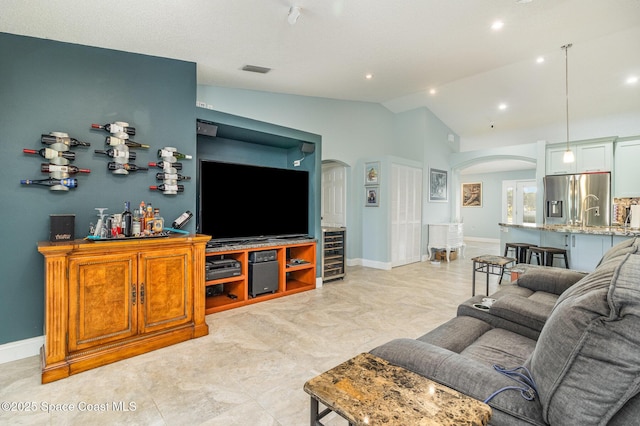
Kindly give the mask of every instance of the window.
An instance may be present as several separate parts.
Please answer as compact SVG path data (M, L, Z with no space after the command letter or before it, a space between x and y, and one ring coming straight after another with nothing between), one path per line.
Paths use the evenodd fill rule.
M502 222L509 224L536 224L536 207L537 185L535 180L524 180L522 181L511 180L502 182Z

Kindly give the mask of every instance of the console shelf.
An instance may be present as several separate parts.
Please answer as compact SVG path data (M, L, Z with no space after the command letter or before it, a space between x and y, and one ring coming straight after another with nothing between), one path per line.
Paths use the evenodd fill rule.
M217 247L207 249L206 255L207 259L234 259L241 263L241 275L217 279L204 282L206 287L217 286L217 295L205 297L205 313L210 314L288 295L314 289L316 288L316 241L312 239L302 239L277 242L264 242L239 246ZM249 289L249 270L248 265L250 253L266 250L275 250L278 267L278 283L276 291L251 297Z

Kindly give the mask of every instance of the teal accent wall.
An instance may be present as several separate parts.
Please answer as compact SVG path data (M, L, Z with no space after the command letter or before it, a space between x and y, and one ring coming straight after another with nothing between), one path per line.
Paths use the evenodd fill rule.
M90 129L91 124L127 121L138 130L133 140L151 145L149 150L136 150L139 158L134 162L140 166L156 159L156 149L166 146L175 146L181 153L196 154L196 67L193 63L0 33L0 123L0 138L3 156L0 174L3 183L0 187L0 214L3 224L0 248L0 344L43 335L44 301L44 277L43 258L36 250L37 241L49 239L49 214L75 214L75 237L87 236L89 223L96 220L95 207L107 207L109 213L122 212L124 200L136 205L142 200L160 208L165 219L172 220L185 210L196 211L196 180L185 183L185 192L174 197L148 190L149 185L156 185L155 170L133 173L128 176L116 176L107 171L108 157L93 153L94 149L104 149L106 132ZM91 147L71 149L77 153L76 166L91 169L91 174L78 177L79 187L64 193L50 191L46 188L20 186L20 179L40 179L48 177L40 172L40 164L48 161L40 157L21 153L23 148L41 149L40 135L54 131L67 132L72 137L90 142ZM197 161L186 160L182 173L195 179ZM185 229L195 232L195 219Z

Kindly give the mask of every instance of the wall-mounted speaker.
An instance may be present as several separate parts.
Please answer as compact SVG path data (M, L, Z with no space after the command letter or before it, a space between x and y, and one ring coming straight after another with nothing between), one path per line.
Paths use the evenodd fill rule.
M315 144L311 143L305 143L303 142L301 147L301 151L306 154L309 154L314 152L315 150Z
M210 136L211 137L216 137L218 128L214 123L206 122L201 120L197 120L197 126L196 130L198 135Z

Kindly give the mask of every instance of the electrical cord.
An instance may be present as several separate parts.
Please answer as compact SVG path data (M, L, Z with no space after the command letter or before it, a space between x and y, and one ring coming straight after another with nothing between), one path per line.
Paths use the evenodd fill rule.
M530 372L526 367L518 367L511 369L507 369L499 365L494 365L493 368L500 373L510 378L520 384L522 386L507 386L500 389L491 394L491 395L483 401L487 403L496 396L506 390L519 390L524 400L533 401L538 393L536 385Z

